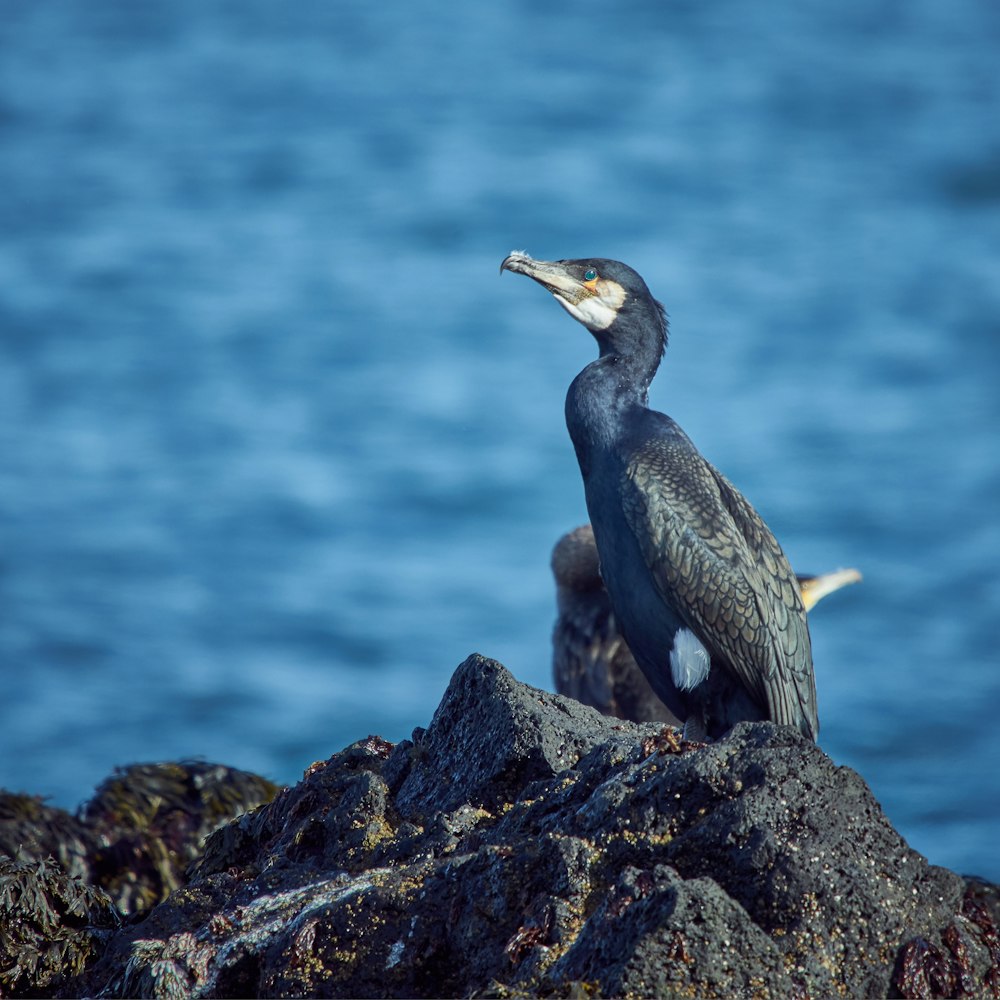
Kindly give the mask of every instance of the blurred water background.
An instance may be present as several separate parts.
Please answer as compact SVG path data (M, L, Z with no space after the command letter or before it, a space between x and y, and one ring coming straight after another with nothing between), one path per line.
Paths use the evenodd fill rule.
M670 311L673 340L650 396L755 503L801 571L859 566L865 583L828 599L811 615L825 751L863 774L901 832L934 862L1000 879L1000 651L1000 7L992 0L741 2L408 3L5 0L0 36L0 784L74 808L117 764L200 755L293 783L307 765L372 732L396 741L428 722L456 665L473 650L498 658L522 680L548 688L554 595L547 561L553 542L587 515L561 408L568 382L595 355L592 339L534 284L497 272L512 247L543 257L612 256L635 265Z

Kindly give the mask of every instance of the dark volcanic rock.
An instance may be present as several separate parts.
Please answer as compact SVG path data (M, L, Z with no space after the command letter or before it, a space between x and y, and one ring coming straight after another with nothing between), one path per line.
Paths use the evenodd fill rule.
M862 779L789 729L763 723L739 725L725 740L706 746L683 743L674 730L628 724L518 683L499 664L474 655L459 668L428 730L394 747L373 736L310 768L301 783L213 834L186 887L174 893L142 920L115 933L99 962L65 992L126 996L738 996L771 997L996 995L998 948L993 889L929 865L893 831Z
M449 812L467 804L490 809L514 800L527 782L548 778L572 766L597 743L616 742L625 746L634 741L634 734L599 725L597 712L578 702L519 684L501 664L478 656L465 662L456 672L428 730L419 734L415 749L405 748L410 763L396 797L396 806L405 816Z

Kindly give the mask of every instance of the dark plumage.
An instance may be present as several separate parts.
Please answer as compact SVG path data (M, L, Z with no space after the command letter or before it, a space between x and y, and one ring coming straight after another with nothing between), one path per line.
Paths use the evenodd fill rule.
M814 740L819 729L809 633L804 605L794 575L778 543L754 509L728 481L704 459L672 418L647 408L647 391L666 346L666 313L636 272L620 262L602 259L537 261L522 253L512 253L500 267L529 276L552 292L560 304L596 337L600 355L571 383L566 402L566 420L581 470L603 576L620 629L651 686L692 736L718 737L739 721L766 719L793 726Z
M607 715L639 722L661 722L677 726L679 722L655 693L638 667L616 624L610 600L600 575L597 550L589 523L563 536L553 550L551 564L556 583L558 617L553 632L553 678L556 691L597 709Z
M586 523L562 536L554 548L551 562L556 584L557 618L553 631L552 669L555 691L598 709L606 715L638 722L661 722L677 725L678 721L657 696L635 661L617 626L609 597L600 575L598 553L591 526ZM862 579L856 569L841 569L817 576L796 574L806 611L810 611L824 596Z

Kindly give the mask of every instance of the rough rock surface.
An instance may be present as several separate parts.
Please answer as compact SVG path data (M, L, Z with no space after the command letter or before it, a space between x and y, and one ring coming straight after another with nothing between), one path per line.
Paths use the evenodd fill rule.
M159 996L724 996L729 997L946 996L999 994L1000 944L996 928L996 890L926 863L891 827L863 780L791 730L767 723L741 724L723 741L707 746L682 743L675 729L629 724L517 682L497 663L474 655L459 667L428 729L395 746L373 736L310 768L302 782L212 834L187 883L141 920L112 933L101 958L63 989L64 995Z
M214 834L186 889L176 892L143 922L120 931L81 987L121 996L364 996L531 995L851 996L995 994L998 964L997 936L989 900L954 873L929 865L895 833L860 777L790 730L763 723L742 726L711 747L680 744L675 731L608 720L571 701L521 685L494 661L473 656L459 668L429 728L394 748L374 736L311 768L300 784Z

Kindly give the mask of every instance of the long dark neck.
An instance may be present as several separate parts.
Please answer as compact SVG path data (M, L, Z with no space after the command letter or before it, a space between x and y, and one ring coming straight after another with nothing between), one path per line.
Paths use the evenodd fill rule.
M633 302L629 299L612 324L606 330L592 331L598 344L600 359L615 358L615 366L619 371L619 378L627 379L642 387L643 394L647 390L662 360L668 336L668 323L666 313L661 304L650 297Z
M620 355L607 354L588 365L574 380L570 386L566 401L566 422L584 476L588 475L591 461L599 452L613 450L624 431L627 411L647 406L647 390L656 366L649 372L641 370Z
M605 330L593 332L600 351L599 358L584 369L571 384L566 401L566 421L585 479L595 461L616 451L616 445L626 433L630 413L647 407L648 388L659 366L665 347L668 327L665 312L656 300L648 299L648 311L620 318Z

